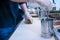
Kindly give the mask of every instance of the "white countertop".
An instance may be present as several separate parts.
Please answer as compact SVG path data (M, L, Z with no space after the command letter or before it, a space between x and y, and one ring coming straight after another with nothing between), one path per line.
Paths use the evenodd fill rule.
M9 40L54 40L54 37L48 38L49 39L43 38L41 36L41 24L39 19L37 18L33 18L33 24L25 24L23 20L20 24L19 24L17 28L10 38Z

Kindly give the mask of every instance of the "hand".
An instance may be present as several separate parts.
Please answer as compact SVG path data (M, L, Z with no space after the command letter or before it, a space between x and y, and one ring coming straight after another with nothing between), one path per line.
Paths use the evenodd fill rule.
M53 7L52 8L53 4L50 0L45 0L45 2L46 6L45 6L47 11L51 11Z
M52 10L52 6L50 5L51 6L47 5L49 6L45 6L46 11L51 11Z
M25 12L25 23L29 23L28 24L32 23L33 20L31 15L30 15L28 11L26 14Z
M45 7L46 10L48 11L52 10L52 4L50 0L37 0L37 2L40 6Z
M25 12L25 19L30 19L31 21L32 18L31 13L30 15L28 11L26 14Z

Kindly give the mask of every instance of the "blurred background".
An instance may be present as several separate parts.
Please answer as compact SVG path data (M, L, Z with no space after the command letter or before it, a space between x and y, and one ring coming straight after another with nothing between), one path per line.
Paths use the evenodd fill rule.
M40 19L41 18L41 7L37 3L31 3L31 2L28 2L26 4L27 5L28 9L32 17L33 17L33 21L32 21L32 24L26 24L24 23L24 20L21 22L21 24L18 24L18 27L12 35L9 40L58 40L54 38L58 38L60 40L59 38L60 36L56 33L57 31L56 32L54 31L56 33L55 36L52 37L50 38L48 38L46 39L46 38L42 38L42 37L40 37L40 34L41 34L41 29L43 29L43 28L41 28L42 26L41 26L41 20ZM53 3L52 6L53 6L53 9L50 12L51 17L57 18L56 19L53 19L53 28L60 27L60 0L51 0L52 3ZM52 24L48 25L51 26ZM58 35L57 37L56 34ZM58 33L60 33L60 31ZM46 32L45 30L44 31ZM46 23L45 23L46 24ZM56 29L57 30L57 29ZM59 29L60 30L60 29ZM48 30L47 30L48 31ZM59 36L59 37L58 36Z

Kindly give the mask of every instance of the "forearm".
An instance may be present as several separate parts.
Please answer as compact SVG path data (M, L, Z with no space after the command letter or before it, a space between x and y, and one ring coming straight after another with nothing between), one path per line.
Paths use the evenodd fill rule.
M25 3L20 5L25 14L25 17L30 15L27 8L26 4Z
M28 11L25 3L20 5L23 11L26 12Z
M46 0L40 1L42 0L12 0L10 1L19 2L34 2L44 7L45 7L45 9L49 10L50 8L48 7L51 7L47 5L49 2ZM46 1L47 1L47 2L46 3ZM50 5L51 4L49 4L49 5Z
M32 0L12 0L10 1L19 2L30 2Z
M40 0L12 0L10 1L17 2L36 2Z
M44 1L37 1L35 2L42 6L46 7L48 6L44 3L42 2Z
M32 2L39 3L37 4L44 6L48 6L45 4L40 0L12 0L10 1L19 2Z

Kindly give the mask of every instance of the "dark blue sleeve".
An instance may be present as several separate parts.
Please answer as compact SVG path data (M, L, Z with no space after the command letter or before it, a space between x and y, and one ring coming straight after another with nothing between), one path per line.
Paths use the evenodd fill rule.
M11 2L8 1L4 1L2 2L4 3L0 2L0 40L8 40L17 27L16 25L17 25L19 21L22 21L23 17L22 19L22 14L25 13L21 10L19 10L18 5L18 3L14 2L9 1Z

